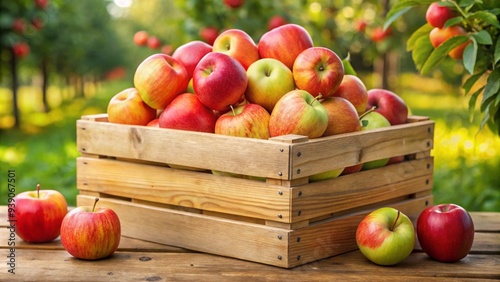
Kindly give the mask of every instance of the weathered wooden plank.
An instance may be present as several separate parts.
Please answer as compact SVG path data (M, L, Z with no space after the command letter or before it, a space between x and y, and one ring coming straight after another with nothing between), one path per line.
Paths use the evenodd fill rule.
M499 213L497 212L478 212L472 211L470 212L469 212L473 220L475 229L476 231L495 232L500 232L500 226Z
M77 158L77 189L97 192L129 198L217 212L232 214L249 217L286 222L290 221L289 189L259 181L227 177L216 176L209 173L204 173L173 169L166 167L126 162L108 159ZM277 214L283 214L280 219Z

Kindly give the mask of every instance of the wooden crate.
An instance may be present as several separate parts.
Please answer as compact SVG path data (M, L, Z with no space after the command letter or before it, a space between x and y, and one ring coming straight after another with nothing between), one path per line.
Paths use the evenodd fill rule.
M393 206L414 219L424 208L432 203L433 158L430 153L433 146L434 122L425 117L411 116L409 123L370 131L345 134L308 140L305 136L290 135L264 140L251 139L196 132L114 124L108 122L105 114L82 117L77 123L77 145L81 155L77 160L77 205L91 205L96 196L101 197L100 205L112 207L120 217L123 235L140 239L287 268L296 266L356 249L355 233L358 223L369 212L378 207ZM403 162L318 182L309 182L309 176L329 170L349 166L368 161L405 155ZM253 177L236 177L213 175L211 170Z

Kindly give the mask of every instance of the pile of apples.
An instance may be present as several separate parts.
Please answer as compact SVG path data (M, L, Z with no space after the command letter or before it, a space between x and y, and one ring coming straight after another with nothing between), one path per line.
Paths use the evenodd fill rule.
M300 25L286 24L263 33L257 45L245 31L232 28L219 34L212 46L202 41L192 41L178 47L171 56L166 54L153 54L141 62L135 71L133 87L124 90L112 97L107 108L109 122L133 125L142 125L264 139L281 135L296 134L314 138L406 123L408 114L407 105L397 94L384 89L367 89L361 79L355 75L345 74L343 62L335 52L325 47L315 47L308 31ZM364 165L366 169L388 164L388 159ZM362 164L343 170L345 174L361 170ZM316 179L330 178L343 172L328 172Z

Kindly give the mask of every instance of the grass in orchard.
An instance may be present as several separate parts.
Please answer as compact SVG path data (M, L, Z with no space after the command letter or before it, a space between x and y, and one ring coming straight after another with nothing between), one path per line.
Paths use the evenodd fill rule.
M49 113L42 113L41 92L36 87L22 87L19 92L23 126L21 130L4 129L13 122L10 111L11 95L8 89L0 87L0 166L5 174L10 169L16 169L17 185L17 193L28 190L35 190L37 182L41 184L43 189L58 189L65 195L69 205L76 205L76 158L79 154L76 148L76 121L81 115L105 112L109 99L123 89L130 86L129 82L105 82L85 98L74 98L70 90L53 87L49 89L49 103L52 109ZM467 108L468 99L437 79L423 78L417 75L402 75L398 92L408 104L413 114L427 116L435 121L435 142L432 154L435 158L434 186L433 191L436 203L452 202L472 211L500 210L500 139L487 129L479 130L479 115L472 122ZM6 195L6 185L2 184L0 188L0 195ZM7 199L0 196L0 204L6 204Z

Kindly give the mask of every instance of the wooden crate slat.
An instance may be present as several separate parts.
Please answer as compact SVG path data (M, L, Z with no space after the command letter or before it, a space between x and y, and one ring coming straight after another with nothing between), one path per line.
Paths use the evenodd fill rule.
M292 179L311 175L333 169L341 168L380 159L429 151L433 148L434 121L421 121L372 130L344 134L314 139L311 139L307 142L298 143L293 145L290 152L292 165L290 171Z
M433 183L433 157L424 159L408 161L372 170L362 171L355 174L346 175L333 179L312 183L306 185L293 188L292 197L292 221L296 221L313 218L327 214L336 212L359 206L383 201L401 196L408 195L424 191L431 191Z
M209 173L204 173L173 169L166 167L107 159L97 159L80 157L77 161L77 189L88 191L94 191L117 196L179 206L233 214L250 217L286 222L290 221L289 189L284 189L280 186L267 184L263 182L236 178L216 176Z
M289 179L289 146L283 143L251 138L235 137L207 133L139 126L130 126L105 122L99 122L81 120L77 122L77 148L82 153L135 159L198 168L216 170L247 175L251 172L253 176Z
M286 267L286 259L281 259L277 257L288 258L287 239L289 231L266 226L223 219L215 217L200 215L154 207L117 200L102 198L99 202L99 206L112 208L120 218L122 231L122 235L133 238L140 238L144 240L205 252L258 262L277 266ZM94 197L79 195L77 199L77 206L92 205ZM139 223L144 228L138 228Z

